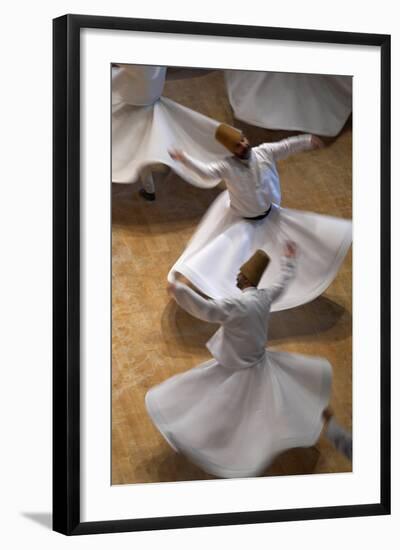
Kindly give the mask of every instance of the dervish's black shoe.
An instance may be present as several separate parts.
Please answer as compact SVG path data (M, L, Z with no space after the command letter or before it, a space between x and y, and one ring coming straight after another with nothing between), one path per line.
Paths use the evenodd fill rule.
M144 198L146 200L151 202L156 200L156 196L155 193L150 193L145 190L146 189L141 188L139 191L140 196Z

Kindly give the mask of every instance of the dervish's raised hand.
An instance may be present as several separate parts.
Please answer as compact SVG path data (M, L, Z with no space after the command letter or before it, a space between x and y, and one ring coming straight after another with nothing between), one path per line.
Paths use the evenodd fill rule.
M311 138L311 143L314 149L321 149L325 147L325 143L317 136L316 135L312 135Z
M296 257L297 251L297 246L295 242L291 241L287 241L285 244L284 251L284 256L289 257L287 258L292 258Z
M184 160L184 153L182 150L178 149L172 149L174 150L169 150L168 152L171 158L176 161L181 162Z

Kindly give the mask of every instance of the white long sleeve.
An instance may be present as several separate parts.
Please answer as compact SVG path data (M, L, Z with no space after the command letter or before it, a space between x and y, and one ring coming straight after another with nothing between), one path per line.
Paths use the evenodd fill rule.
M229 300L223 300L219 302L212 300L205 299L197 293L185 285L180 283L176 282L173 294L176 301L182 308L190 314L204 321L215 323L223 323L229 314L230 308Z
M280 297L281 295L286 289L292 279L294 278L296 262L293 258L289 258L283 255L281 262L281 276L278 282L276 283L267 290L271 301L273 301Z
M264 143L257 148L260 152L272 156L275 161L281 160L286 158L293 154L313 149L312 140L312 134L305 134L303 135L293 136L274 143Z
M183 153L183 158L182 163L200 177L203 178L210 179L223 178L225 165L224 160L206 164L190 156L186 153Z

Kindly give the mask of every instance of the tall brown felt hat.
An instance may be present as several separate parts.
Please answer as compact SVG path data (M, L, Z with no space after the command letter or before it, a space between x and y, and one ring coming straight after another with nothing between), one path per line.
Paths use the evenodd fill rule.
M259 249L240 267L240 270L245 277L255 286L257 286L262 276L270 261L269 257L263 250Z
M220 143L232 153L234 153L236 145L239 143L242 137L242 132L235 128L223 123L218 126L215 135L216 140Z

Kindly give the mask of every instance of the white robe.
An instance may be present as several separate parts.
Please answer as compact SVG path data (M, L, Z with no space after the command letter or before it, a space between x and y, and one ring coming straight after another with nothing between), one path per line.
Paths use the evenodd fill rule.
M189 154L195 154L205 162L212 162L226 157L227 150L215 140L215 132L219 122L161 96L166 76L165 69L158 67L113 67L112 92L112 179L113 183L131 183L136 181L145 168L151 168L161 164L169 167L187 182L198 187L210 188L219 184L220 178L204 179L171 158L168 151L175 148L185 149Z
M112 68L112 104L123 103L135 106L145 106L150 105L157 101L161 95L163 90L166 76L166 67L154 66L126 65L122 64L117 67Z
M339 133L352 111L352 77L346 76L322 75L243 71L225 71L225 78L229 100L236 118L256 126L271 129L291 130L302 131L327 136L334 136Z
M280 199L280 186L275 161L291 154L310 147L310 136L300 136L269 144L264 144L254 149L253 159L250 168L242 166L234 159L213 164L208 166L187 157L186 165L205 177L211 175L224 177L228 188L217 197L206 213L187 246L168 274L168 281L174 280L176 273L182 274L207 296L218 299L239 295L240 291L236 288L236 276L241 265L258 249L262 249L271 257L271 264L259 283L259 288L265 288L275 283L279 273L279 258L285 241L294 241L299 247L298 269L295 281L272 305L272 311L288 309L313 300L325 291L335 277L352 241L352 221L329 216L278 207ZM265 211L272 201L272 210L266 218L256 221L246 220L239 216L248 216L253 209L253 216ZM257 199L261 204L257 212Z
M279 177L276 166L276 162L296 153L312 149L311 135L300 135L272 143L264 143L251 149L249 159L241 160L234 156L209 164L199 161L184 153L183 164L192 170L195 174L204 179L220 179L224 181L228 189L231 209L236 215L244 217L253 217L261 215L270 208L272 202L280 205L281 198Z
M268 319L272 301L280 295L293 275L293 265L285 263L282 277L272 288L260 290L253 287L245 290L239 297L219 301L205 300L184 285L176 284L175 299L186 311L203 320L222 324L207 345L214 358L185 373L176 375L150 390L146 395L147 410L155 425L174 449L180 451L205 471L216 476L230 478L260 475L278 454L290 448L311 446L318 440L323 424L321 415L329 401L331 378L330 363L324 359L267 350Z

